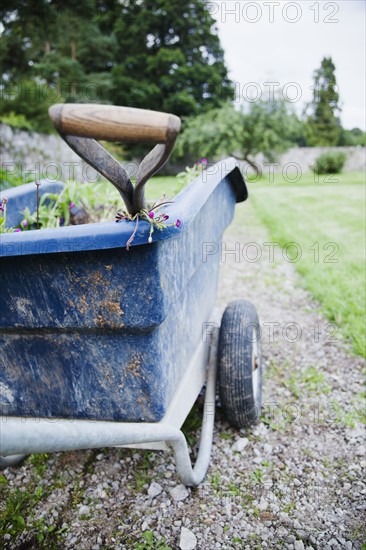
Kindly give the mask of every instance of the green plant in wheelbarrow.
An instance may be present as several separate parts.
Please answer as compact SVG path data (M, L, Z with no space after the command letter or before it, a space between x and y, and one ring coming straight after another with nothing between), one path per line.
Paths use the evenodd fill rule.
M207 167L207 159L202 157L200 161L196 161L192 167L186 166L184 171L179 172L176 177L180 184L177 192L193 181L199 176L200 176Z
M151 244L153 240L152 235L155 229L162 230L170 225L180 228L182 222L178 219L172 224L167 225L167 220L169 219L169 215L158 211L163 207L170 204L174 201L167 201L165 194L161 199L153 204L150 208L143 208L137 213L133 215L126 211L119 211L116 215L116 222L125 221L135 221L135 227L126 245L128 251L138 229L138 224L140 219L148 222L150 226L148 241Z
M196 486L204 479L209 464L213 432L217 373L222 406L230 423L240 429L258 421L261 402L261 357L258 319L254 306L243 299L229 304L220 323L214 313L221 255L209 253L203 260L203 247L221 242L224 230L231 223L236 203L245 201L248 195L245 183L233 157L218 163L212 171L189 185L171 202L164 199L149 208L144 195L145 183L168 159L180 127L179 119L170 114L104 105L72 105L57 106L51 109L51 117L63 138L77 153L116 187L126 206L119 214L119 222L95 223L2 235L0 263L0 346L4 367L0 373L0 387L4 389L3 413L7 416L0 433L1 454L6 456L126 445L168 449L173 447L178 472L184 484ZM98 143L97 139L154 143L154 147L139 165L135 186L121 165ZM204 385L206 390L200 445L195 466L191 464L187 442L181 428ZM131 223L135 224L132 241Z
M44 229L55 228L64 226L88 223L92 215L93 209L92 205L88 202L88 191L90 191L90 185L80 183L73 181L68 181L60 193L55 193L45 192L38 198L39 188L43 185L36 182L35 189L35 195L36 209L31 211L29 207L25 207L23 211L24 218L19 225L22 230Z
M101 222L111 220L112 216L112 211L117 209L116 197L115 193L105 193L105 187L99 184L99 190L93 188L98 187L89 183L80 183L68 180L60 194L45 192L38 199L38 194L41 184L36 183L35 194L36 210L31 211L28 207L24 208L22 220L17 231L23 230L46 229L62 227L70 225L85 224L89 222ZM171 225L179 228L181 223L179 219L172 224L167 223L169 216L159 210L165 206L173 203L166 199L165 194L161 199L133 215L125 210L119 210L114 216L116 222L125 221L136 223L126 247L128 251L138 228L139 220L149 221L150 231L148 242L152 243L152 235L155 229L162 230ZM92 196L89 195L92 190Z
M4 197L5 198L0 199L0 234L5 233L9 233L18 232L22 231L18 228L7 228L6 225L6 213L8 200Z

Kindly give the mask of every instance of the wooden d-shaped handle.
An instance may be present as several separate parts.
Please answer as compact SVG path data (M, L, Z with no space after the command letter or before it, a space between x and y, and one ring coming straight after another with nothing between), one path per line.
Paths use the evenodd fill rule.
M49 108L49 115L58 132L64 135L68 135L112 141L118 141L132 143L160 143L170 145L175 139L180 129L180 118L174 115L155 111L120 106L89 104L56 104Z

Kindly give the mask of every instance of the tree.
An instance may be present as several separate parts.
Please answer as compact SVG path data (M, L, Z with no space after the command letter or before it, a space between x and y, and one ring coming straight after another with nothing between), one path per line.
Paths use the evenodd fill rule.
M342 146L366 146L366 133L359 128L354 128L349 130L342 128L341 131L339 140L337 145Z
M14 91L21 81L32 82L49 90L60 89L58 101L82 102L95 101L168 111L180 115L189 115L220 105L223 97L232 98L233 90L228 77L214 19L209 13L205 0L192 0L187 3L175 0L60 0L3 0L0 10L0 16L3 27L0 60L2 71L0 84L4 101L0 113L15 112ZM31 115L31 105L21 106L23 116ZM47 109L45 109L42 129L47 123ZM56 94L50 93L52 99Z
M120 14L114 26L120 57L112 72L113 84L113 99L115 103L166 111L182 116L188 116L218 106L224 98L233 98L233 92L224 62L224 56L214 24L214 20L207 9L205 0L198 0L186 2L179 0L125 0L121 3Z
M308 145L313 146L332 146L337 145L340 137L341 129L340 121L337 115L341 110L339 104L339 95L337 90L337 86L335 72L335 66L331 58L323 58L320 68L314 72L313 100L307 107L307 113L306 138Z
M212 110L187 121L182 134L178 139L175 156L180 159L188 155L204 157L214 160L224 155L231 155L240 160L246 161L258 174L258 167L255 161L255 156L261 152L269 162L275 162L277 154L287 150L294 142L299 133L300 122L295 113L289 111L288 105L282 98L251 103L248 111L237 110L229 103L220 108Z
M2 70L1 79L1 89L2 95L1 114L12 112L23 115L28 119L34 129L41 131L52 131L52 126L48 117L48 106L55 102L87 100L86 90L90 93L90 85L94 86L94 82L108 86L108 74L111 70L115 44L112 37L102 35L94 19L94 0L71 0L65 3L61 0L4 0L0 11L3 28L2 45L0 60Z

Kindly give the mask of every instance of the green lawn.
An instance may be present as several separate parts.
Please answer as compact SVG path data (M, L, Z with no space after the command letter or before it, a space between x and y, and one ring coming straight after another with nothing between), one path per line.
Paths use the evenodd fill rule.
M152 200L159 199L163 194L167 194L167 198L172 198L178 193L181 186L178 178L174 177L165 177L157 176L148 181L145 188L145 192L148 200Z
M332 177L339 179L338 183L324 183L314 184L314 176L310 174L307 182L303 177L299 183L290 185L279 178L277 182L270 184L262 181L249 184L251 200L262 222L268 227L272 242L278 242L283 246L290 242L297 242L302 253L301 259L294 264L303 278L304 285L321 304L325 315L339 327L340 332L352 343L353 351L365 357L365 188L363 184L364 176L360 174L344 174Z
M319 176L319 183L314 182L314 174L310 173L303 175L299 182L290 184L280 176L276 176L274 182L270 183L263 178L259 181L249 183L250 198L260 219L268 228L272 242L278 242L282 246L295 241L302 253L301 259L293 264L301 275L304 286L321 304L324 314L339 327L339 333L351 342L353 350L358 354L365 356L365 191L364 183L366 177L361 173L351 173L332 176ZM173 196L176 185L175 178L158 177L147 183L147 194L149 198L156 198L166 192L168 196ZM292 252L295 248L288 248L288 253Z

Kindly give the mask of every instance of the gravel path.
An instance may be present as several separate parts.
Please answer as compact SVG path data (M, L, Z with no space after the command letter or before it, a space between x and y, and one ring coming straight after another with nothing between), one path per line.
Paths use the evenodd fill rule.
M13 522L13 534L4 535L5 548L146 549L240 549L284 548L298 550L316 548L342 549L361 548L366 538L365 515L366 486L363 474L366 463L362 418L363 400L362 371L366 366L361 359L349 354L342 343L330 342L330 331L317 306L301 286L292 264L284 262L278 250L274 262L269 261L268 248L261 246L270 239L258 221L249 203L238 207L235 222L224 237L228 248L255 241L263 248L261 262L235 262L235 255L228 255L222 266L219 300L221 308L232 299L245 298L256 304L261 321L265 372L263 419L253 430L238 432L231 429L219 410L217 414L212 461L206 480L198 489L185 489L176 476L173 456L159 452L114 449L67 453L29 459L22 467L5 469L2 485L8 503L20 496L15 492L20 486L33 506L22 512L26 528ZM193 448L199 429L191 431ZM191 426L197 422L197 409L191 420Z

